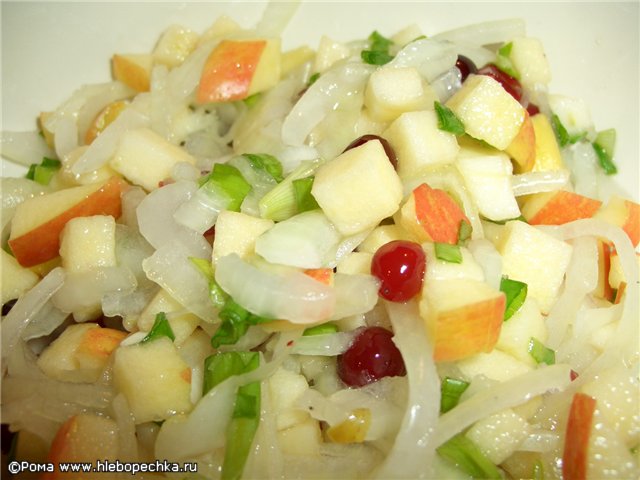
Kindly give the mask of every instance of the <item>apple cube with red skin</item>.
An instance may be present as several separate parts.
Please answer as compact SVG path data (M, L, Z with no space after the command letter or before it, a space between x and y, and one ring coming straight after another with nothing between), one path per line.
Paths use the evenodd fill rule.
M241 100L255 93L269 89L280 80L280 41L275 39L258 39L256 40L223 40L215 47L206 61L201 76L197 92L197 102L201 104L217 102L227 102Z
M562 462L562 470L563 478L574 480L586 480L588 464L589 446L594 414L597 401L592 397L582 393L575 393L571 405L567 424Z
M425 323L428 334L434 345L434 361L456 361L483 352L490 352L497 343L502 325L505 308L505 294L492 288L484 282L468 279L451 279L449 280L435 280L424 283L420 305L420 313Z
M153 59L150 54L115 54L112 58L112 67L113 77L117 80L132 88L138 92L145 92L150 90L150 81Z
M613 195L608 202L595 216L623 229L627 234L633 246L637 247L640 242L640 204L634 202L616 195Z
M45 473L40 480L52 480L65 479L84 480L104 478L104 472L62 473L57 464L69 462L84 462L93 463L95 468L97 459L101 461L109 460L113 461L118 458L119 446L118 426L114 420L101 416L86 413L82 413L71 417L61 425L51 445L47 460L55 465L54 471Z
M529 196L521 211L528 223L532 225L561 225L579 219L590 218L596 214L603 202L598 200L583 196L573 192L562 190L538 193Z
M77 217L97 215L110 215L117 219L121 214L121 194L128 186L120 177L113 177L107 181L100 183L80 186L58 191L26 200L16 208L12 223L12 228L9 240L9 246L15 257L22 266L29 267L37 265L59 256L60 240L60 234L69 220Z
M395 217L396 223L402 227L421 242L428 241L453 244L458 244L459 233L462 221L471 224L461 208L449 194L443 190L431 188L428 184L424 183L416 187Z

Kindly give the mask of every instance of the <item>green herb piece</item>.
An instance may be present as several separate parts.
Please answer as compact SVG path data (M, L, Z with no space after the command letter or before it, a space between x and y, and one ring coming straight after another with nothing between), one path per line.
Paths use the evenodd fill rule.
M393 44L393 42L380 34L376 30L368 37L370 48L361 52L361 58L365 63L373 65L383 65L391 61L394 57L389 53L389 49Z
M445 377L442 381L441 386L441 395L440 412L445 413L455 407L459 402L461 396L469 386L469 382L449 377Z
M467 240L471 238L472 231L472 227L470 223L463 219L460 223L458 234L458 239L457 244L461 246L465 244Z
M439 259L451 263L462 263L462 253L460 247L457 245L447 244L449 243L434 242L435 257Z
M504 225L508 222L513 221L521 221L525 223L528 223L526 219L522 214L518 217L509 219L501 220L493 220L483 217L483 220L496 224L500 225Z
M142 339L140 343L146 343L157 339L163 337L167 337L174 341L175 339L175 335L172 329L164 312L160 312L156 314L153 326L147 335Z
M533 467L532 476L532 480L544 480L545 478L544 472L544 468L542 463L541 460L537 460L534 464Z
M255 352L232 351L234 352L220 352L210 356L205 359L203 384L203 395L216 386L231 376L243 374L255 369L259 364L259 354Z
M244 178L237 168L224 163L215 163L212 172L200 180L203 191L215 191L220 193L227 197L228 201L226 209L232 211L239 211L242 203L244 199L251 190L251 186Z
M61 167L61 163L59 160L46 157L43 158L40 164L31 164L26 175L26 178L32 180L42 185L48 185L55 174Z
M283 179L283 170L282 165L276 157L268 154L248 154L242 154L250 163L255 170L263 170L270 174L279 184Z
M616 129L608 129L598 133L596 138L592 145L598 158L599 163L601 167L607 175L617 174L617 168L613 161L613 157L615 149L616 137Z
M250 108L254 106L262 97L262 93L258 92L243 99L243 103L248 107Z
M222 345L234 345L244 335L250 326L269 321L270 319L255 315L244 308L229 297L218 314L221 324L214 334L211 339L211 344L215 349Z
M568 132L565 126L561 122L557 114L553 114L551 118L551 123L560 147L564 147L571 144L575 144L586 137L586 131L572 136Z
M524 302L526 298L528 289L527 284L516 280L512 280L506 277L502 277L500 285L500 290L506 294L506 304L504 316L504 321L508 320L517 312Z
M189 257L189 259L207 279L209 288L209 296L214 306L218 308L223 307L229 296L219 285L215 280L215 275L212 263L208 260L196 257Z
M546 363L544 364L551 365L555 364L555 351L547 347L541 342L537 338L531 337L529 342L528 349L528 353L533 357L537 364Z
M497 52L495 61L495 65L502 71L512 77L519 80L520 78L519 72L518 72L510 58L510 54L513 46L512 42L509 42L501 47Z
M316 200L311 193L312 185L313 187L314 177L305 177L307 178L297 179L292 181L293 190L296 202L297 213L299 213L320 208Z
M310 86L314 84L320 77L320 74L321 73L317 72L315 73L309 77L307 84L307 86Z
M465 127L461 120L455 115L453 111L436 100L434 104L435 111L438 119L438 128L444 131L457 135L461 135L465 134Z
M488 479L503 479L500 471L478 448L472 441L462 434L458 434L446 442L436 449L437 453L444 459L450 462L465 473L475 478Z
M302 336L309 336L330 334L338 332L338 327L332 323L324 323L319 325L318 325L305 329Z

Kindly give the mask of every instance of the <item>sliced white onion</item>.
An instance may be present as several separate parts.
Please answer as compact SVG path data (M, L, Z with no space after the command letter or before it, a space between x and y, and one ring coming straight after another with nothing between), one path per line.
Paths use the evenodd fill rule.
M496 55L492 50L478 45L463 43L455 43L455 48L458 54L466 57L473 61L475 65L479 68L495 61Z
M285 2L269 2L266 7L261 18L256 27L256 32L260 38L264 38L279 37L285 29L296 12L299 7L300 0Z
M50 334L63 323L68 316L68 313L62 311L54 306L51 302L47 302L33 317L31 321L27 325L22 333L21 338L26 341L33 339L42 337Z
M275 180L266 170L254 168L246 157L242 156L236 156L231 159L228 164L235 167L239 170L243 177L251 186L251 190L244 200L241 206L241 212L249 215L260 216L259 201L278 184Z
M575 192L586 197L595 198L599 198L598 181L598 171L599 169L597 156L593 147L589 142L578 142L570 147L564 148L562 152L563 159L572 173L572 178Z
M497 290L499 290L502 276L502 257L492 242L486 239L475 239L468 242L468 247L474 258L482 268L485 278L485 282Z
M395 443L382 463L375 471L375 478L433 478L433 460L435 456L435 449L438 445L435 440L434 433L439 414L440 398L440 382L433 358L433 348L425 333L424 323L419 314L417 302L399 303L386 302L386 305L394 332L393 340L402 354L407 372L409 391L406 408Z
M346 274L336 273L334 276L334 289L336 296L336 301L335 310L330 318L333 320L339 320L347 317L366 313L373 309L378 301L378 294L380 283L378 279L371 275L361 274Z
M432 39L443 40L447 40L458 43L476 45L487 45L503 43L518 37L526 36L526 26L524 20L517 18L513 19L508 19L482 22L454 29L439 33L431 37Z
M196 190L188 200L177 206L173 215L173 220L182 227L202 235L214 225L221 211L225 210L229 206L230 198L220 189L208 189L200 187Z
M55 153L46 143L43 137L37 132L24 132L2 131L0 134L0 149L2 157L27 167L34 163L39 164L44 156L51 158L55 157Z
M339 332L325 334L304 336L297 340L292 350L293 354L307 355L336 356L345 352L351 344L355 336L355 331Z
M117 424L118 446L118 459L123 462L134 462L138 460L138 444L136 436L136 429L132 412L124 395L120 393L113 399L112 404L113 416Z
M441 103L445 102L462 87L461 77L462 77L459 69L454 66L433 80L430 84L431 87Z
M331 316L335 308L336 296L334 290L302 273L297 272L281 275L261 270L242 260L237 254L231 254L218 259L215 274L216 281L235 301L254 314L270 318L286 319L294 323L304 324L317 323L328 320Z
M56 154L58 158L64 158L79 146L78 136L79 137L78 127L75 118L63 117L56 122L55 132L53 130L54 138L54 145Z
M454 67L457 59L457 53L453 44L447 41L441 41L432 37L411 42L402 49L388 65L391 67L415 67L428 82L432 82L438 77Z
M133 186L127 189L121 196L122 210L122 214L119 221L123 224L133 228L138 229L138 223L136 211L140 203L147 195L145 191L140 186Z
M569 170L563 170L551 171L529 172L527 173L512 175L511 181L513 192L516 197L526 195L543 192L547 192L559 190L568 185L570 177Z

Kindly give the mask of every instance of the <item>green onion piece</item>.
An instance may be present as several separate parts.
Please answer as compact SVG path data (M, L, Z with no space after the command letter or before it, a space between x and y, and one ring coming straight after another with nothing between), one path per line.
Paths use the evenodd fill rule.
M439 259L451 263L462 263L462 253L460 248L458 245L446 244L448 243L434 242L435 257Z
M453 111L436 100L434 104L435 111L438 119L438 128L444 131L457 135L461 135L465 134L465 127L461 120L455 115Z
M520 78L519 72L518 72L510 58L509 59L513 44L511 41L501 47L497 52L495 64L500 70L512 77L519 80Z
M528 223L526 219L522 214L518 217L509 219L501 220L493 220L483 217L481 218L485 221L500 225L504 225L508 222L513 221L521 221L525 223Z
M541 460L538 460L534 463L533 467L532 476L532 480L544 480L545 477L544 472L544 468L542 463Z
M508 320L517 312L524 302L526 298L528 289L527 284L522 282L510 279L506 277L502 277L500 285L500 290L506 294L506 306L504 316L504 321Z
M361 58L365 63L375 65L383 65L395 58L389 52L389 48L393 45L393 41L383 36L376 31L375 31L368 37L370 48L361 52Z
M599 163L601 167L607 175L611 175L617 173L617 168L613 161L613 157L615 149L616 137L616 129L608 129L598 133L595 140L592 144L598 158Z
M268 154L251 154L248 153L241 155L248 160L253 168L257 170L263 170L270 174L279 184L283 179L283 170L282 165L276 157Z
M307 86L310 86L314 84L320 77L320 74L321 73L317 72L315 73L309 77L307 84Z
M301 213L306 211L313 210L320 208L316 200L311 193L312 185L313 187L314 177L307 177L305 178L293 180L292 183L297 209L297 213Z
M40 165L44 167L51 168L59 169L62 165L60 161L59 160L46 157L43 157L43 158Z
M440 412L444 413L455 407L459 402L460 397L469 386L469 382L449 377L445 377L442 381L441 386L441 395Z
M338 331L338 327L332 323L325 323L318 325L305 329L302 336L309 336L329 334L335 333Z
M452 463L458 468L468 475L474 478L491 479L503 479L500 471L478 448L472 441L462 434L458 434L446 442L436 449L437 453L444 459Z
M261 91L243 99L243 103L248 107L250 108L254 106L260 100L262 96L262 95Z
M55 174L61 167L61 163L59 160L46 157L43 158L40 164L31 164L25 177L28 179L33 180L42 185L48 185Z
M153 326L147 335L142 339L140 343L146 343L157 339L163 337L167 337L174 341L175 339L175 335L172 329L164 312L160 312L156 314Z
M568 132L565 126L561 122L557 114L553 114L551 118L551 123L560 147L564 147L568 145L577 143L586 137L587 133L583 132L572 136Z
M259 364L259 354L255 352L231 351L233 352L221 352L211 355L205 359L203 383L203 395L216 386L231 376L243 374L255 369Z
M211 344L215 349L222 345L233 345L243 336L251 325L255 325L272 320L253 314L237 303L230 297L229 297L218 314L221 324L214 334L211 339Z
M238 169L230 165L223 163L216 163L211 172L200 180L202 189L206 192L208 190L217 190L226 195L229 201L227 205L226 209L232 211L239 211L242 203L244 199L251 189L251 185L246 181Z
M528 349L528 353L533 357L537 364L546 363L544 364L551 365L555 364L555 351L547 347L541 342L537 338L531 337L529 342Z
M229 296L217 283L215 280L215 276L212 263L208 260L196 257L189 257L189 259L207 279L209 288L209 296L214 306L218 308L223 307Z
M461 246L465 244L465 243L471 236L472 232L472 228L471 224L467 221L463 219L460 223L458 234L458 239L457 244Z

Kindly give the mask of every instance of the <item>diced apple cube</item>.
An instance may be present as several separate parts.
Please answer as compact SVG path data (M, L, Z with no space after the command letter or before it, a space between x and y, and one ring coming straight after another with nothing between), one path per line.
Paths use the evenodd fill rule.
M457 166L464 179L464 181L480 212L483 216L491 220L503 220L515 218L520 215L520 210L516 201L511 184L512 166L508 156L503 153L497 152L483 151L478 149L462 148L458 156Z
M438 280L467 279L483 282L485 280L483 271L481 267L476 261L470 251L464 247L460 247L462 258L462 263L454 263L438 259L435 253L434 243L425 242L422 247L426 255L426 262L425 281Z
M582 99L561 95L554 94L548 96L549 106L552 112L557 115L560 121L570 135L579 135L586 132L590 132L594 130L594 126L589 108L586 102Z
M622 268L622 267L618 253L612 253L610 257L610 267L609 271L608 278L609 283L612 288L619 289L622 282L626 282ZM640 270L640 253L636 253L636 258L638 266Z
M152 54L154 62L166 65L171 68L181 65L197 45L198 39L198 34L187 28L179 25L172 25L164 31L154 49Z
M487 458L497 465L513 454L527 437L531 431L531 427L527 421L510 409L506 409L483 419L475 423L465 434L479 449Z
M389 122L394 120L402 113L417 110L421 110L431 105L436 98L431 89L416 69L411 67L393 67L387 66L380 68L373 72L369 78L365 92L364 105L368 108L373 119L377 121Z
M414 41L419 37L423 36L423 33L421 29L418 25L414 23L407 26L393 35L391 39L395 44L400 46L404 46Z
M547 315L556 299L572 254L572 247L567 243L557 239L533 226L520 221L509 221L505 226L500 242L496 246L503 259L503 274L515 280L522 281L528 285L528 294L538 301L541 311Z
M243 258L254 253L255 249L255 243L258 237L275 225L272 220L255 217L244 213L224 210L219 215L216 221L215 230L215 239L213 247L212 257L214 265L217 263L218 259L229 254L234 253Z
M181 162L195 164L195 159L184 150L170 143L152 130L145 128L126 131L122 136L116 152L110 162L111 167L133 183L141 186L148 191L158 188L161 181L169 178L175 165Z
M302 423L298 423L291 427L278 432L278 442L280 447L285 454L292 455L317 456L320 455L320 449L322 442L322 435L318 421L312 418L309 418Z
M198 47L213 39L229 37L233 34L242 30L242 28L234 19L223 13L222 15L218 16L212 25L201 34L198 40Z
M509 145L504 151L515 161L514 170L518 173L531 171L535 163L536 149L536 142L535 129L533 123L529 114L525 112L525 118L518 133Z
M542 224L549 225L561 225L575 220L592 217L598 210L602 204L601 201L583 196L575 193L563 190L558 190L551 192L543 192L527 196L526 200L522 209L522 214L529 224L536 225Z
M112 216L100 215L87 217L77 217L68 221L61 235L60 254L62 261L62 265L68 272L83 272L98 267L116 266L115 238L116 230L116 222Z
M498 349L495 349L488 353L480 353L460 361L457 365L465 377L470 380L477 376L481 375L489 379L500 382L504 382L527 372L533 368L512 356Z
M150 331L155 321L156 315L161 312L167 313L167 319L175 336L174 343L179 346L191 335L198 325L200 321L199 317L189 312L165 290L161 289L146 306L137 320L137 326L140 331Z
M486 75L470 75L463 84L462 88L445 103L458 117L464 125L467 133L473 137L484 141L500 150L506 149L517 135L525 118L525 110L496 80Z
M326 215L343 235L353 235L374 227L382 220L392 215L398 208L403 196L402 185L380 142L373 140L343 153L320 167L317 171L312 189L312 194Z
M554 131L548 119L545 115L540 113L530 117L535 133L535 155L534 162L529 171L556 171L564 168L564 164Z
M191 370L181 357L173 343L169 338L163 337L143 344L138 344L122 346L116 350L113 368L113 378L116 389L125 396L137 424L153 421L161 421L177 413L187 413L193 408L190 400L191 390Z
M150 81L153 59L152 54L117 54L112 57L112 68L114 78L119 81L130 87L138 92L145 92L150 90Z
M347 45L333 40L327 36L323 35L320 40L316 55L313 71L319 73L323 73L337 62L351 56L351 50Z
M358 251L356 252L352 252L341 259L337 266L337 272L344 274L371 274L371 262L374 254L363 251Z
M281 64L281 75L283 78L305 63L313 59L315 55L315 51L306 45L304 45L282 53Z
M535 338L544 344L547 338L547 330L543 315L541 313L537 303L532 297L527 297L524 303L513 316L503 323L499 339L496 348L511 355L520 361L533 367L535 366L535 361L529 352L529 344L531 337Z
M358 251L367 252L373 254L382 246L387 243L396 240L414 240L416 239L409 234L410 233L398 225L393 224L389 225L381 225L375 228L363 241L358 247Z
M37 361L38 365L43 372L52 378L75 383L93 382L97 381L106 366L110 356L127 334L124 332L108 328L101 328L96 323L74 324L66 328L60 336L55 340L42 352Z
M418 175L428 169L437 166L454 162L459 149L458 142L454 134L439 129L435 112L431 110L423 110L403 113L395 120L383 134L395 151L398 163L398 173L402 178L406 178Z
M493 349L498 339L503 321L505 306L505 297L503 293L492 288L483 281L464 279L434 280L424 282L420 304L420 313L425 323L428 334L434 345L434 360L439 361L456 361L483 352L488 352Z
M0 304L4 305L7 301L18 298L23 294L34 286L39 280L39 276L29 269L21 266L14 257L9 254L4 250L0 250L0 272L1 276L0 285Z
M636 247L640 242L640 204L613 194L607 203L595 216L595 217L606 221L623 229L627 234L633 246Z
M285 369L281 367L273 374L269 381L269 392L273 411L276 413L276 422L278 431L290 428L297 424L305 422L310 416L306 411L295 406L298 399L309 387L308 383L304 376Z
M530 37L517 37L512 40L512 44L511 51L509 56L514 66L520 75L520 80L523 85L528 88L533 88L537 85L545 85L549 83L551 79L551 74L549 64L546 57L543 46L539 39Z

